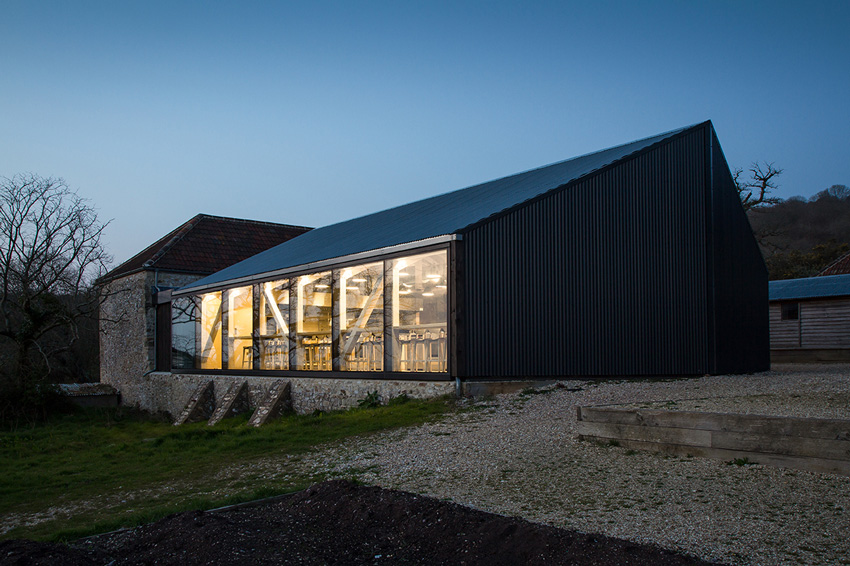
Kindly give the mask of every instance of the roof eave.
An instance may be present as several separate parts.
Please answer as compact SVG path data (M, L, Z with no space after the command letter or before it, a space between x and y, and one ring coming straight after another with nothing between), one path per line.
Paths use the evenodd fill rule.
M199 286L187 286L172 292L173 297L192 295L223 289L255 282L283 277L293 274L314 271L341 264L370 259L397 253L451 242L462 239L461 234L453 233L395 245L316 261L231 279Z

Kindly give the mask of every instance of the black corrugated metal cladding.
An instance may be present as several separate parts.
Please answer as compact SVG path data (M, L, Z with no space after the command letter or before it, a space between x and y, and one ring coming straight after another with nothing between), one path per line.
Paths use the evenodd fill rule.
M569 375L693 375L713 372L713 361L707 262L708 179L706 165L707 124L591 175L552 194L478 226L464 234L465 272L466 375L473 377L507 377Z
M768 273L748 220L742 208L726 161L714 132L710 130L711 142L711 166L713 182L713 223L716 332L717 373L745 373L766 370L770 368L768 298Z

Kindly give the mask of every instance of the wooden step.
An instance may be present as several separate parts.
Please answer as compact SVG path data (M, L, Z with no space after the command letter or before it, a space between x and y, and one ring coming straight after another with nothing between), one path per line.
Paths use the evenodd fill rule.
M281 380L274 383L251 417L248 424L251 426L258 427L273 419L278 417L283 411L291 406L291 382Z
M215 425L223 419L248 411L250 407L248 392L247 381L233 382L222 397L208 422L210 426Z
M186 423L196 422L208 419L212 414L215 408L215 401L213 381L211 380L199 385L183 410L178 417L174 424L176 426Z

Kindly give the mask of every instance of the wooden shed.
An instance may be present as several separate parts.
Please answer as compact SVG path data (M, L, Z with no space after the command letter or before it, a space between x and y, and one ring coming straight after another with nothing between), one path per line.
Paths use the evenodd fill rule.
M850 361L850 274L775 281L769 283L770 310L770 341L772 362L813 362Z

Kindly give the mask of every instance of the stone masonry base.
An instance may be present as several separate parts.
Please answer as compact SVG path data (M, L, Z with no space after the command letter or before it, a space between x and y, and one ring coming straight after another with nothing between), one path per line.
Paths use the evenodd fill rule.
M216 400L223 395L231 384L243 381L247 382L250 404L256 407L274 382L283 380L291 382L292 407L297 413L304 414L318 410L327 411L351 408L370 393L377 391L382 401L404 394L414 398L429 398L455 393L455 381L407 381L288 377L284 378L181 374L154 372L132 381L126 381L120 385L122 404L153 412L166 412L173 418L181 412L200 383L213 381Z

